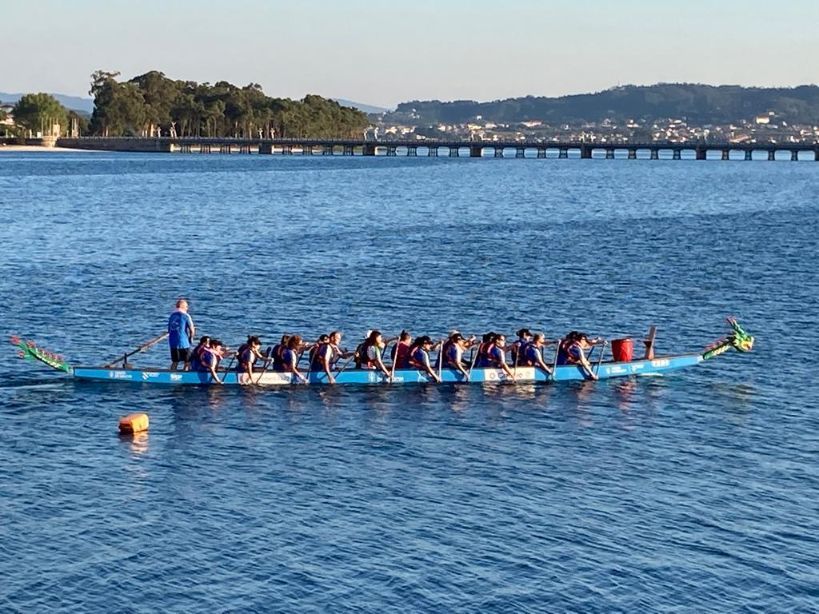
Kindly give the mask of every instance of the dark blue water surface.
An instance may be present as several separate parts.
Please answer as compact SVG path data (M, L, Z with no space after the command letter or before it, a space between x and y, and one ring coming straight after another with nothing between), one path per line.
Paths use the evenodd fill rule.
M608 337L641 334L656 323L660 352L698 350L724 333L723 317L734 314L758 340L752 355L730 354L670 377L549 386L244 389L168 389L143 386L80 384L17 360L10 345L0 358L0 611L463 611L467 612L816 611L819 598L819 403L815 370L819 165L812 162L506 160L0 153L0 332L34 338L77 363L101 363L162 331L174 299L188 295L199 330L237 342L252 332L269 342L288 330L314 336L340 326L351 343L369 328L439 335L453 328L476 333L529 326L555 336L577 327ZM117 418L135 410L150 414L150 433L132 440L117 437ZM135 364L165 364L167 349L160 345Z

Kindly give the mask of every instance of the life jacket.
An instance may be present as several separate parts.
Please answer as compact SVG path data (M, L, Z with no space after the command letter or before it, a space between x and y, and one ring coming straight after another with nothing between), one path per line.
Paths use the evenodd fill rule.
M445 347L442 353L444 362L444 366L451 367L456 367L459 361L458 358L458 348L455 343L449 342L449 345Z
M325 349L331 345L328 342L316 344L310 351L310 371L318 371L323 370L324 366L320 358L325 351Z
M517 360L516 364L519 366L530 367L538 363L530 355L532 351L539 352L539 349L534 346L532 342L527 342L522 345L517 356Z
M394 346L392 354L392 358L396 369L405 369L409 367L408 359L409 361L410 346L404 343L399 343Z
M409 352L407 358L408 366L411 368L425 371L428 360L428 353L420 346Z
M371 369L375 368L375 362L369 359L368 354L369 350L374 344L368 340L364 340L355 350L355 360L356 368L361 369Z
M283 353L286 348L283 344L279 343L274 345L272 349L271 354L272 367L274 371L283 371Z
M510 353L510 357L513 364L522 365L521 361L525 360L526 348L530 345L531 341L526 341L522 339L518 339L511 344Z
M190 367L191 371L200 371L205 370L201 360L201 353L205 348L202 344L198 344L192 351L190 355Z
M238 371L245 371L249 365L252 366L256 363L256 356L251 347L247 344L243 344L237 351Z
M564 339L560 344L560 349L558 355L558 359L557 363L560 365L571 365L578 364L580 360L572 354L573 347L579 348L582 353L582 349L576 340L568 340Z
M209 371L211 363L212 361L215 370L217 368L222 357L217 351L212 348L202 347L199 353L199 357L198 361L200 366L200 371Z
M494 355L494 351L497 347L494 342L483 344L480 345L478 352L478 357L476 366L483 368L496 368L500 367L501 363Z

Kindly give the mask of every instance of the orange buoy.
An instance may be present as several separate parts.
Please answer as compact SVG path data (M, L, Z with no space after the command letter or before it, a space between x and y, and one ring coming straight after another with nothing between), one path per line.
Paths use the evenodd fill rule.
M121 434L132 434L148 430L149 424L149 419L147 414L143 413L133 413L121 418L119 422L119 430Z

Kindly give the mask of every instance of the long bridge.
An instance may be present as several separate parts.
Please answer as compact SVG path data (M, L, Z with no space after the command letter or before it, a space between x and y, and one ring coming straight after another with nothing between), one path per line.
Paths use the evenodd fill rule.
M606 143L582 141L534 141L390 140L280 138L276 139L189 137L80 137L56 139L56 146L81 149L138 152L159 152L249 154L375 156L424 156L518 158L565 158L576 157L583 159L624 157L630 159L638 159L638 152L645 152L640 156L655 160L660 159L660 154L675 160L686 158L701 160L716 158L721 160L738 159L753 160L755 151L769 160L776 160L778 151L790 155L790 160L809 159L819 161L819 143L741 143L719 142L664 142Z

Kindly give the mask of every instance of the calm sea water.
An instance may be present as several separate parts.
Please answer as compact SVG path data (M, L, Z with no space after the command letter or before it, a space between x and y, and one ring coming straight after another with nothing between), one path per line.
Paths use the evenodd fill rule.
M101 363L162 331L173 300L187 295L200 330L237 342L252 332L269 342L287 330L314 336L340 326L351 343L368 328L439 335L452 328L476 333L530 326L556 336L576 327L605 336L638 335L657 324L659 351L697 350L724 333L723 317L734 314L758 340L752 355L730 354L670 377L555 386L409 387L270 390L168 389L121 385L78 384L17 360L10 345L0 356L0 611L463 611L467 612L812 611L819 609L819 395L815 373L819 164L778 162L383 159L0 153L0 332L32 337L77 363ZM152 418L147 438L119 439L116 420L135 410ZM157 347L136 364L166 364L166 347Z

